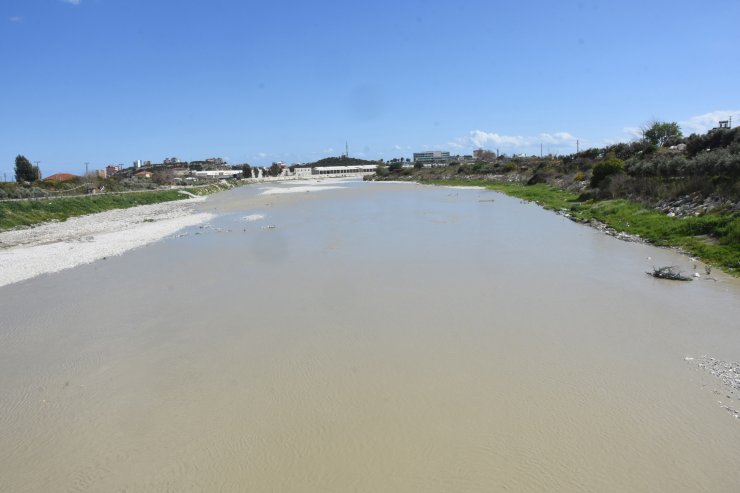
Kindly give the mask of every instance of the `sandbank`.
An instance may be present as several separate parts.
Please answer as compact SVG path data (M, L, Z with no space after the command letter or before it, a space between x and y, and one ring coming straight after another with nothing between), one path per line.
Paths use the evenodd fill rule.
M0 232L0 287L44 274L56 272L112 256L119 255L127 251L159 240L184 228L210 220L214 215L207 213L196 213L193 207L195 203L204 201L205 197L140 206L75 217L62 222L49 222L31 228Z

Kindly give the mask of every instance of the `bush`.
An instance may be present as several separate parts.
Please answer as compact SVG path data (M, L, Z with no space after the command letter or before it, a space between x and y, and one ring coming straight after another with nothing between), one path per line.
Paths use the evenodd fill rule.
M599 192L599 198L610 199L627 196L631 190L631 179L623 173L617 173L615 174L611 174L604 178L600 185Z
M613 152L610 152L604 160L595 165L592 172L592 176L590 184L591 188L597 188L606 177L616 174L622 173L624 169L624 165L623 161L617 158Z
M693 134L688 137L685 141L687 147L686 150L688 155L692 157L708 149L713 150L732 146L734 148L734 144L740 144L740 126L732 129L714 129L703 135Z

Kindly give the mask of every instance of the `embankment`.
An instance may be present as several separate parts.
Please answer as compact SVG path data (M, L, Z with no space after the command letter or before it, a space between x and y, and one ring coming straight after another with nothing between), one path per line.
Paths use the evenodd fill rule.
M219 184L207 185L209 186L187 188L137 192L95 194L85 196L54 198L12 200L0 202L0 231L4 231L32 226L51 221L65 221L69 218L102 212L115 209L124 209L144 205L148 205L187 199L196 196L202 196L221 191L231 186Z

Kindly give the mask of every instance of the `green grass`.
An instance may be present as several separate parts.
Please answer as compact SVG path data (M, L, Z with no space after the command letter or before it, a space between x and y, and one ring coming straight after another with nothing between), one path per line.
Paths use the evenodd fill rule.
M735 276L740 276L740 216L736 213L722 213L682 218L671 217L632 201L620 199L595 201L596 200L579 201L577 194L542 184L529 186L517 183L498 182L459 179L455 180L423 181L423 183L443 185L478 185L515 197L536 202L547 209L565 210L576 219L583 221L595 219L620 232L636 235L657 246L678 247L710 264L718 267Z
M578 199L578 194L548 186L544 184L539 184L528 186L520 183L504 182L493 182L489 180L478 180L453 179L447 180L422 181L422 183L451 186L479 186L504 193L508 195L526 200L533 201L546 208L551 209L570 209L571 205Z
M117 209L185 199L190 197L175 190L158 191L116 194L106 194L54 199L40 199L0 202L0 231L33 225L53 220L63 221L71 217ZM217 187L187 189L190 193L201 195L221 190Z

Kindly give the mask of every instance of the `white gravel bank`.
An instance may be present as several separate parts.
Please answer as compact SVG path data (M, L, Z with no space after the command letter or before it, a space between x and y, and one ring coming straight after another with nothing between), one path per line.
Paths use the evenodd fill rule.
M140 206L126 209L117 209L95 214L71 218L63 222L50 222L31 228L0 233L0 287L35 277L42 274L56 272L111 256L119 255L127 251L159 240L183 228L201 223L211 219L214 215L206 213L196 213L193 208L194 203L206 200L200 197L195 199Z

